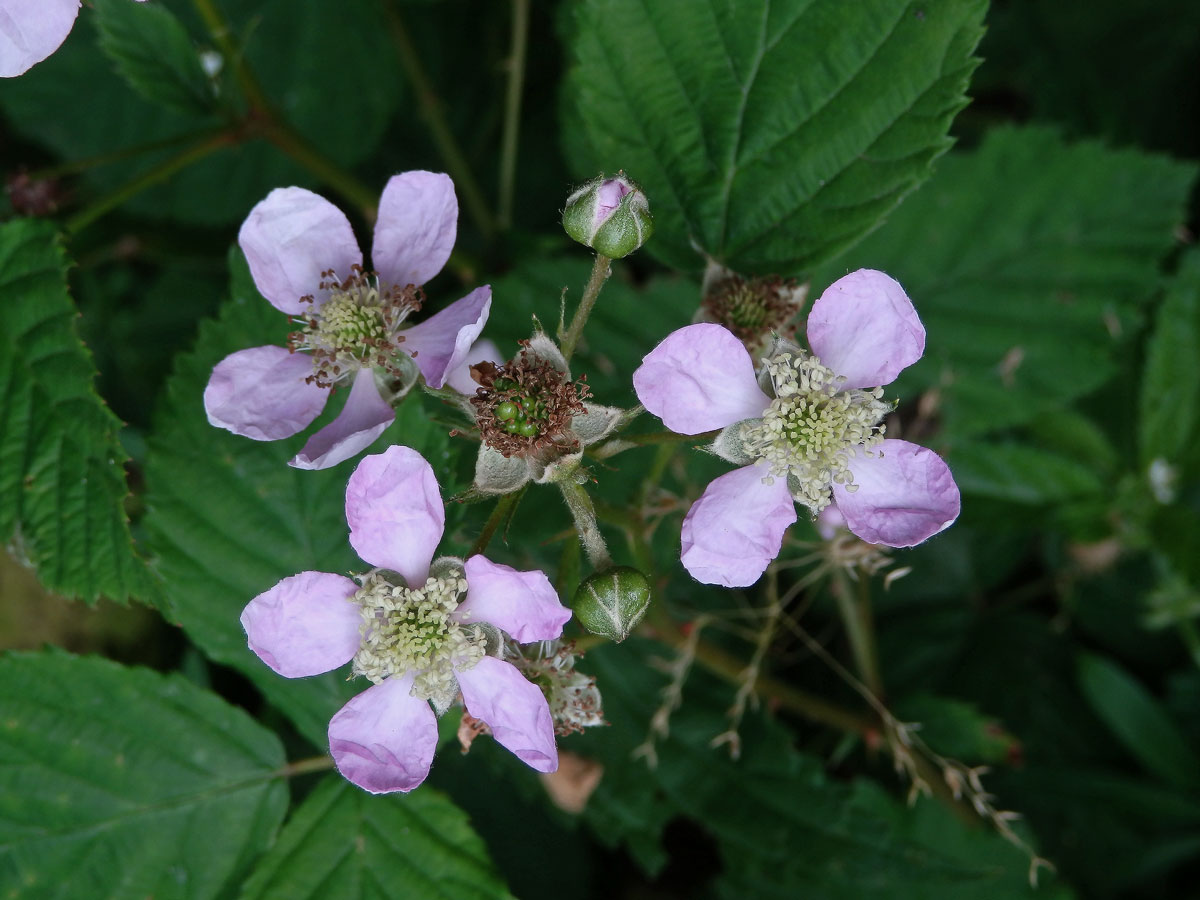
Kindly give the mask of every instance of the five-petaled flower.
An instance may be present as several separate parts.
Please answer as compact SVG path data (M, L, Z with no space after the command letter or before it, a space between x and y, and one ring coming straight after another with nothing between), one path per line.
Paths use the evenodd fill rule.
M0 12L0 77L14 77L20 75L55 52L70 33L80 9L80 0L4 0Z
M444 508L432 467L413 449L397 446L362 459L346 486L346 513L352 547L375 569L355 581L341 575L309 571L286 578L250 602L240 617L251 649L276 672L290 678L321 674L353 660L353 670L375 684L348 702L329 722L329 749L340 772L351 782L372 793L413 790L426 778L437 743L437 717L460 696L469 715L486 723L497 741L538 772L553 772L558 764L552 717L545 694L504 658L505 635L520 643L557 639L570 616L542 571L518 571L475 554L465 561L432 557L444 530Z
M322 469L342 462L369 446L396 417L390 400L411 387L419 371L430 386L440 388L466 360L489 315L491 288L483 285L424 321L410 327L407 319L422 303L421 285L438 274L449 257L457 235L458 203L448 175L413 170L391 177L381 196L372 252L375 273L362 270L362 255L347 217L323 197L297 187L277 189L253 208L240 230L238 239L259 292L275 307L300 321L301 327L291 335L289 347L265 346L237 351L216 365L203 396L210 423L258 441L288 438L307 427L320 414L334 386L351 386L345 405L336 419L314 434L290 464L301 469Z
M926 335L912 304L900 285L884 273L861 269L834 282L814 304L806 325L811 354L780 340L763 363L761 385L749 353L735 336L717 324L695 324L673 332L648 354L632 379L641 403L678 434L696 434L723 428L711 450L742 467L712 481L684 519L681 538L683 565L698 581L734 587L753 585L780 551L785 530L798 519L794 503L804 504L813 516L835 503L851 532L867 542L895 547L914 546L949 526L959 515L960 494L949 469L935 452L902 440L884 440L882 420L892 406L882 401L882 388L923 355Z

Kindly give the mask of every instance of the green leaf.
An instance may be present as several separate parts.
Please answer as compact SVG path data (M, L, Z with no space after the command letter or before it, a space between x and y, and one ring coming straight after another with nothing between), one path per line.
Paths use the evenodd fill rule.
M1200 253L1193 249L1183 257L1179 270L1156 314L1156 324L1147 348L1147 355L1141 386L1139 440L1142 464L1147 466L1156 458L1178 463L1182 455L1192 447L1200 412Z
M134 90L150 101L183 113L206 114L215 106L212 87L186 30L169 10L158 4L131 3L126 0L95 0L100 47L115 62L119 72Z
M94 364L75 331L76 312L66 284L67 261L55 228L47 222L17 219L0 226L0 296L6 324L0 346L0 537L36 568L41 580L51 590L93 601L102 596L117 600L152 597L156 588L143 562L136 556L123 506L127 493L123 465L127 458L117 437L121 425L94 392Z
M677 268L694 269L703 265L694 245L731 268L749 274L793 274L839 253L874 227L903 196L929 177L932 161L951 145L946 135L977 61L971 54L982 34L983 0L841 2L837 0L667 0L589 0L581 5L571 47L575 60L564 94L569 118L568 156L580 177L623 169L646 189L657 230L646 249Z
M1051 129L1008 128L992 131L978 151L946 157L930 184L903 204L880 229L835 266L825 267L813 280L817 292L846 271L860 267L883 269L901 282L917 307L929 335L924 359L903 373L896 384L902 396L936 388L944 430L961 437L1020 424L1057 409L1098 387L1116 372L1115 356L1138 323L1139 307L1160 284L1159 260L1174 247L1196 166L1130 150L1115 151L1091 141L1067 145Z
M13 654L0 659L0 681L6 686L0 698L0 882L14 892L10 896L62 900L81 898L144 898L194 900L224 896L252 859L269 845L286 809L288 791L276 772L285 762L280 742L243 712L178 676L164 676L145 669L128 669L106 660L57 654Z
M1080 496L1101 493L1102 485L1095 473L1086 466L1070 458L1022 444L1000 444L973 442L955 446L952 460L955 479L962 492L1024 505L1042 505Z
M368 569L350 549L344 511L345 484L358 459L321 471L301 471L287 465L309 435L329 419L342 400L333 400L322 418L302 434L282 442L256 442L208 424L201 399L213 366L230 352L258 345L283 342L289 329L288 320L258 295L241 253L231 252L232 296L217 321L202 324L196 351L181 358L167 386L147 458L147 514L145 525L166 589L169 611L210 658L242 670L315 746L325 747L328 720L346 700L363 689L364 682L347 682L343 672L302 679L286 679L274 673L249 650L238 618L246 603L284 577L307 570L341 573ZM375 447L404 442L435 461L448 459L446 431L426 419L415 393L399 408L396 423L381 436Z
M264 857L245 886L240 900L354 900L395 896L399 885L406 900L483 900L487 898L511 898L489 860L482 842L472 829L464 813L442 794L426 786L408 795L372 796L333 775L325 779L295 812L271 852Z
M1194 790L1200 787L1200 758L1187 743L1158 701L1135 679L1114 662L1093 654L1081 653L1078 659L1078 676L1081 689L1094 710L1121 742L1147 769L1174 786Z
M742 756L735 762L724 747L714 748L710 742L729 727L727 711L736 689L694 670L683 687L682 705L670 716L669 735L656 743L657 768L630 758L630 749L645 739L662 681L649 666L654 646L633 637L618 647L604 646L589 653L584 667L597 675L611 728L587 732L577 751L601 759L606 773L583 815L605 843L623 843L643 865L655 871L666 861L659 841L667 821L684 815L716 841L720 871L712 892L721 898L838 898L905 897L994 900L1027 896L1027 858L987 829L967 829L946 809L927 799L910 809L869 782L840 783L827 778L818 759L795 751L793 734L761 715L748 714L740 727ZM1052 884L1045 884L1046 897L1063 897Z

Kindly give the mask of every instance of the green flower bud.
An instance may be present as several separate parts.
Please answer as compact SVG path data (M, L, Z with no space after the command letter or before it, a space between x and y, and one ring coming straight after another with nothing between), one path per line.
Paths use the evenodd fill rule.
M603 572L594 574L584 581L574 595L573 611L580 622L588 631L619 643L627 637L642 619L650 603L651 591L648 579L639 570L629 567L614 567Z
M653 219L644 193L621 173L613 178L599 177L575 191L568 199L563 215L563 226L569 236L600 254L610 258L622 258L640 247L653 234Z

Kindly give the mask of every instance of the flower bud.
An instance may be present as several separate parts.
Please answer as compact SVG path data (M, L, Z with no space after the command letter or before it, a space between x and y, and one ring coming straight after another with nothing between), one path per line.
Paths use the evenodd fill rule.
M611 178L600 177L579 188L568 198L563 215L563 226L568 235L602 255L611 258L622 258L640 247L653 234L653 219L645 196L638 186L626 178L623 172Z
M647 577L638 570L630 567L615 567L591 576L579 587L574 596L573 611L579 621L588 631L619 643L625 639L643 618L651 599L651 590Z

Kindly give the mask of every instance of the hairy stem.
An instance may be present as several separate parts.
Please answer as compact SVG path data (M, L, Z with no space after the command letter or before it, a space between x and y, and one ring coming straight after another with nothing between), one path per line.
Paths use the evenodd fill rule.
M483 553L500 524L512 513L526 488L522 487L521 489L499 497L491 514L486 522L469 555L474 555Z
M288 763L273 773L277 777L289 778L309 773L328 770L334 767L334 761L330 755L322 755Z
M582 334L584 328L605 281L610 273L612 259L597 253L590 277L579 305L565 334L560 335L560 347L565 359L569 361Z
M612 566L612 559L597 523L595 510L590 496L584 487L573 480L569 478L558 483L570 512L583 547L594 570L601 571Z

